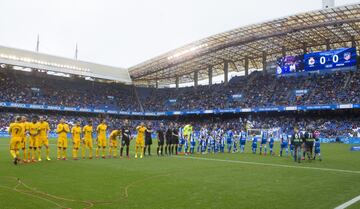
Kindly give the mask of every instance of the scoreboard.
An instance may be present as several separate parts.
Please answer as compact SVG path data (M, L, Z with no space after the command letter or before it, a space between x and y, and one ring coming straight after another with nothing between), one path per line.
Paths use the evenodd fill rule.
M305 71L323 70L327 69L340 68L354 66L356 66L356 48L342 48L338 49L326 51L306 54L304 56L304 63Z
M289 56L283 57L277 60L277 74L288 74L304 72L328 70L332 69L350 67L356 66L357 60L356 48L340 48L337 49L326 51L310 53L302 55L294 56Z

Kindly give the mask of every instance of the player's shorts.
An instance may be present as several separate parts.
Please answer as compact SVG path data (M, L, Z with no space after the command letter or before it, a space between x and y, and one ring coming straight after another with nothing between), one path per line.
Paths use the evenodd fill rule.
M139 146L144 147L145 143L144 139L136 139L136 146Z
M97 145L99 147L106 147L106 138L98 138Z
M269 146L271 148L273 148L274 144L272 143L270 143Z
M122 147L127 146L131 145L130 144L130 139L128 138L123 137L121 141L121 143Z
M230 145L232 144L232 140L227 140L227 144Z
M299 143L300 142L295 142L294 145L294 149L301 148L302 147L302 143L301 142Z
M171 144L176 144L174 145L179 144L179 138L177 137L172 137L171 142Z
M320 147L316 147L315 150L315 154L319 154L320 152Z
M80 147L80 145L81 141L79 140L74 140L73 143L73 148L75 149L79 149Z
M164 139L159 139L158 142L158 146L163 146L164 144Z
M48 138L43 136L39 136L37 140L37 143L38 147L46 146L50 145L49 144Z
M20 145L21 149L26 149L27 139L27 137L23 137L21 140L21 144Z
M36 136L30 136L29 139L30 139L29 142L29 146L30 148L34 148L38 147L38 145L37 141L38 141Z
M261 145L265 145L264 144L266 145L267 141L266 140L262 140L261 143Z
M21 142L21 138L15 137L16 138L11 138L10 143L10 150L18 150Z
M145 145L152 145L152 138L151 137L149 138L146 137L145 140Z
M246 140L240 140L240 145L245 145L246 144Z
M68 142L66 137L64 138L58 138L57 147L60 148L67 148L68 146Z
M252 144L252 148L257 148L257 144Z
M166 145L170 145L172 141L171 138L173 137L168 138L170 137L166 137L166 141L165 139Z
M283 149L288 147L288 143L282 143L281 146L282 150Z
M186 144L185 143L185 142L184 138L180 138L179 140L179 144L182 145Z
M92 149L93 147L93 143L92 139L85 139L84 141L84 145L88 148Z
M113 139L109 140L109 146L115 148L117 148L118 144L118 140L111 140Z
M192 147L195 147L196 143L195 141L191 141L190 144Z
M314 144L313 142L309 141L307 141L305 145L307 148L312 148Z

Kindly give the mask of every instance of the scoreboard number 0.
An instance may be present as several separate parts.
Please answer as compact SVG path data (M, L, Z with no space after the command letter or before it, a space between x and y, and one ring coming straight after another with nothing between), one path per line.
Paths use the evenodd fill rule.
M333 63L337 63L339 60L339 56L338 55L334 55L332 58ZM327 57L323 56L321 57L320 58L320 64L325 64L326 62L326 58Z
M325 64L326 63L326 59L323 55L321 58L320 56L320 64Z
M333 63L337 63L339 60L339 56L338 55L334 55L332 61L333 59Z

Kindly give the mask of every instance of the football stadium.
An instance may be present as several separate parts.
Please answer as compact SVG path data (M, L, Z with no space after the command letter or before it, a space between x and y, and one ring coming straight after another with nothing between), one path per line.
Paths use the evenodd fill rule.
M96 60L77 58L88 49L76 46L74 58L57 52L67 41L67 37L53 37L59 43L44 50L46 38L37 34L35 51L20 47L23 43L20 39L14 40L14 46L2 43L11 31L7 26L15 23L13 18L18 17L25 22L28 15L21 15L20 4L31 4L37 1L18 1L17 6L3 6L3 13L9 10L12 15L1 21L0 52L0 209L141 209L231 209L302 209L306 208L327 209L360 209L360 2L352 1L314 0L305 2L320 5L285 16L280 14L246 25L237 20L237 28L227 28L226 21L220 20L209 23L213 28L223 24L226 29L184 44L166 52L155 54L129 67L116 67L109 63L100 63ZM247 1L212 1L212 6L227 4L251 10ZM94 6L93 1L83 1L92 6L87 15L78 10L78 16L85 15L99 17L101 7ZM92 31L100 36L104 28L116 27L117 21L111 19ZM296 2L279 0L257 6L266 10L266 5L283 3L284 10ZM141 5L144 1L134 1L135 9L128 11L143 19ZM59 32L69 27L42 15L42 21L47 21L59 28ZM132 35L134 39L160 32L149 27L140 34ZM64 5L55 15L64 17L71 14ZM186 0L190 18L197 4ZM111 29L97 42L105 43L106 35L111 35ZM11 36L27 36L15 30ZM21 25L27 30L39 24L35 22L33 26ZM115 8L126 1L108 5ZM202 0L204 10L211 9ZM104 11L109 18L116 14ZM134 52L140 55L145 47ZM52 10L64 1L58 1ZM108 54L95 56L111 56L111 49ZM129 54L132 49L124 47ZM122 30L131 33L131 28Z

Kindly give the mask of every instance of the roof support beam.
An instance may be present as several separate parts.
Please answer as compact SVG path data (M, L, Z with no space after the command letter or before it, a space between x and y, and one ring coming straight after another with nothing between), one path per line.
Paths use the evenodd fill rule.
M209 86L213 85L212 84L213 72L212 66L209 66L208 69L208 77L209 81L207 82L209 82Z
M266 51L263 51L262 56L262 62L263 68L263 72L267 72L267 67L266 69L267 65L267 55Z
M198 76L199 70L195 70L194 73L194 87L197 88L198 86Z
M176 76L175 83L176 89L180 88L179 87L179 78L180 77Z
M245 57L245 67L244 65L245 71L245 76L248 76L249 74L249 58L247 57Z
M225 60L223 69L224 71L224 84L227 85L228 83L228 70L229 64L227 60Z

